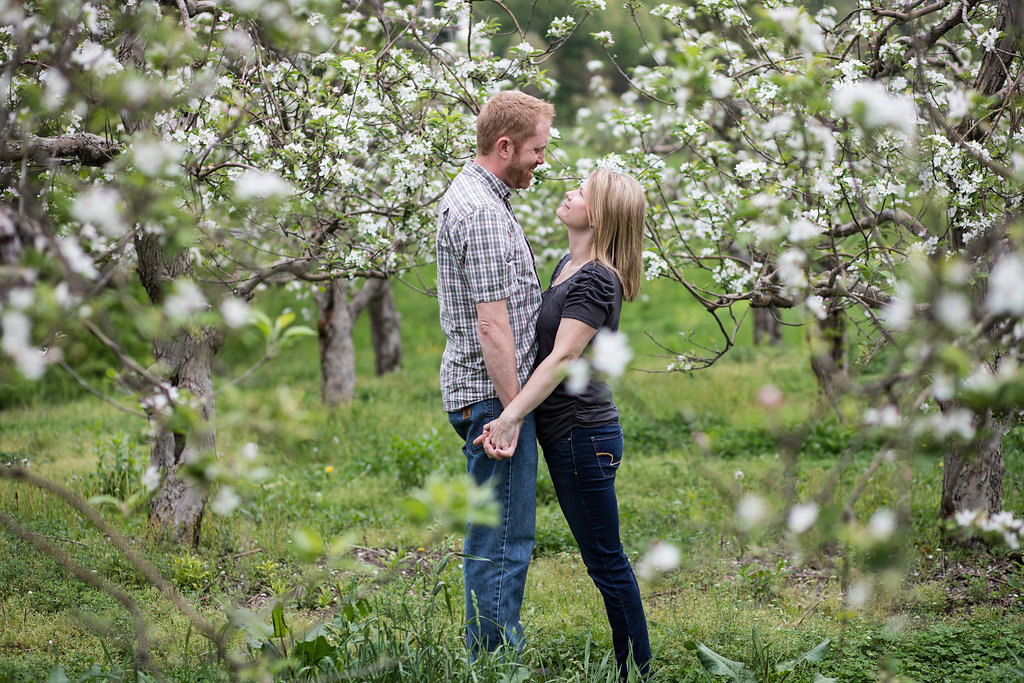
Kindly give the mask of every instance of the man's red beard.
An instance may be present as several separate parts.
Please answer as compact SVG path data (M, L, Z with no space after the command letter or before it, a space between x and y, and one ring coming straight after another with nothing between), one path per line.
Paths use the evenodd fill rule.
M532 161L526 162L517 154L513 164L508 170L507 174L513 189L525 189L529 187L533 179L533 172L534 164Z

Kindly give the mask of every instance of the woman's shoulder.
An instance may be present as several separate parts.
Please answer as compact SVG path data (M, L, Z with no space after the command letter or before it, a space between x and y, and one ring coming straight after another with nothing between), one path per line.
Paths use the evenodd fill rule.
M594 260L584 265L580 270L580 278L581 282L588 282L595 286L615 288L619 283L618 275L608 266L598 260Z

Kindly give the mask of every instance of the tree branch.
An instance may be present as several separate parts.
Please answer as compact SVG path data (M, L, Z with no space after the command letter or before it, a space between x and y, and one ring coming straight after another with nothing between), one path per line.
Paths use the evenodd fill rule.
M911 215L899 209L884 209L875 215L862 218L837 226L830 231L832 237L839 239L870 230L884 223L893 222L906 227L918 237L925 238L929 235L928 229Z
M46 138L30 136L27 140L9 140L0 145L0 163L20 161L26 159L39 162L56 161L76 161L89 166L102 166L116 156L122 150L119 144L94 134L83 133Z

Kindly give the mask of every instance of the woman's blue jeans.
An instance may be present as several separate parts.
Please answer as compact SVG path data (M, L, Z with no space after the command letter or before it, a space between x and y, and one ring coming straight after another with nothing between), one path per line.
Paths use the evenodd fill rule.
M575 428L566 436L549 444L543 444L543 450L560 506L581 552L586 569L602 595L610 624L616 659L621 673L625 674L629 653L642 672L646 675L651 654L647 625L638 585L620 540L618 510L614 485L623 450L623 435L619 422L610 425L589 429Z
M468 473L479 485L489 481L501 506L499 524L495 527L467 525L463 560L466 606L466 641L472 660L485 651L491 651L506 643L521 649L523 636L520 615L527 574L535 540L536 477L538 458L534 415L527 416L521 428L514 454L511 458L498 461L489 459L482 445L473 445L473 440L482 433L483 426L500 415L503 406L497 398L481 401L449 414L449 421L463 441Z

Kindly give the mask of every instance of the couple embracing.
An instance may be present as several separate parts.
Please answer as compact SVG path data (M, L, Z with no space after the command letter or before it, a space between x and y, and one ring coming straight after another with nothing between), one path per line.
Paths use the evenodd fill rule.
M450 423L463 440L468 472L476 482L494 485L501 511L497 527L468 526L465 539L466 642L472 657L508 644L521 649L523 638L520 610L535 536L536 480L539 440L561 508L590 575L604 598L620 673L624 677L630 657L644 674L651 656L647 626L638 585L621 543L614 483L623 448L623 436L609 386L593 378L581 393L571 393L562 380L567 367L583 354L599 330L617 330L622 300L637 296L641 267L641 245L646 203L641 185L631 176L600 168L567 196L555 213L568 230L569 252L556 266L549 287L542 291L532 251L509 203L513 189L527 189L544 158L554 111L551 104L514 90L496 94L482 109L476 123L477 152L456 177L440 202L437 241L438 290L441 324L447 340L440 371L442 395Z

